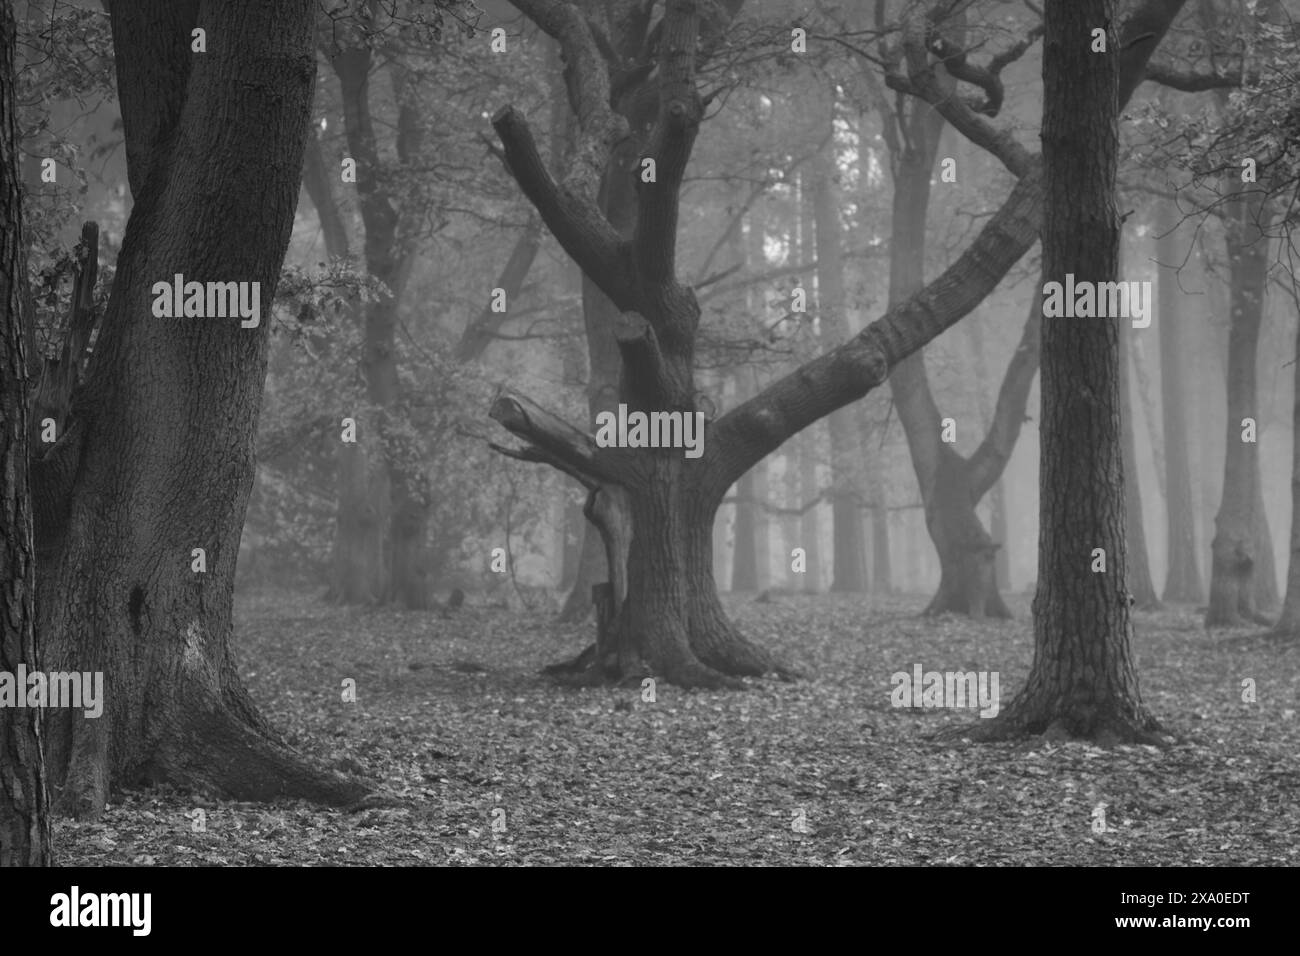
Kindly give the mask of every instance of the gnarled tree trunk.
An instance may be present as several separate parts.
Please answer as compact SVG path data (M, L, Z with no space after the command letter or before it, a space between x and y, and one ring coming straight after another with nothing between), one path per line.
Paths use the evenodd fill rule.
M975 242L942 275L837 348L830 349L707 425L700 458L686 459L681 449L604 448L593 437L516 397L503 396L494 403L492 416L527 445L508 452L526 460L549 462L594 488L610 483L623 489L631 519L627 597L614 628L620 676L636 676L638 658L649 670L685 685L734 686L738 676L784 671L770 656L737 633L720 607L713 578L711 538L716 512L727 492L744 473L802 429L882 385L892 368L973 310L1036 240L1042 220L1044 192L1041 163L1006 135L994 143L1001 157L1020 178L1006 202L984 223ZM693 80L700 5L697 0L668 0L659 34L658 115L643 155L655 161L656 177L637 180L638 214L630 240L603 216L594 198L614 144L627 141L627 120L610 108L608 65L586 19L570 4L539 0L514 1L548 33L562 41L573 74L568 91L582 126L562 184L545 168L528 124L519 111L505 106L493 119L509 170L567 253L620 311L615 331L622 367L619 399L635 411L695 412L694 350L700 310L694 294L676 275L676 236L680 188L703 108ZM1141 78L1145 63L1181 5L1180 0L1145 0L1112 40L1124 65L1117 98L1123 105ZM936 98L936 106L959 123L981 122L959 98ZM994 451L978 451L972 460L998 457Z
M84 386L74 398L67 430L32 469L47 521L38 531L40 632L46 669L103 673L103 716L90 719L74 708L47 715L47 755L54 797L63 810L96 815L115 786L162 781L245 799L297 796L338 803L356 800L364 788L308 767L278 739L253 705L238 676L230 643L234 566L254 469L254 437L266 369L269 314L247 329L236 319L154 318L152 284L181 272L188 280L259 282L263 309L268 311L294 220L315 73L312 4L304 0L267 4L241 0L205 7L205 29L223 39L200 57L188 49L198 5L157 1L109 4L131 189L135 199L120 254L112 293ZM194 549L204 549L205 569L200 571Z

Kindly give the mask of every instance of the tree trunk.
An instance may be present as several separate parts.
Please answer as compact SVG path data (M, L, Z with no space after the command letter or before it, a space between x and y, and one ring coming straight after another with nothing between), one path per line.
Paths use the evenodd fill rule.
M891 545L888 509L884 504L872 506L871 513L873 563L872 568L872 592L886 595L892 593Z
M832 479L832 518L833 556L831 592L856 593L865 591L867 586L865 541L860 506L862 498L858 471L862 458L860 439L852 408L847 407L829 415ZM839 212L840 203L836 186L835 144L828 111L825 147L813 161L811 171L812 201L815 225L818 285L817 301L823 347L833 347L847 341L853 334L849 321L844 281L843 244Z
M349 243L347 229L335 195L333 184L338 176L331 167L327 167L317 128L313 125L305 153L303 185L317 213L327 254L331 258L346 257L349 253Z
M1157 742L1158 726L1142 705L1130 648L1132 629L1126 581L1125 524L1118 319L1044 318L1042 327L1039 579L1034 605L1035 654L1026 686L998 717L982 722L977 732L985 737L1050 731L1104 742L1127 741ZM1058 282L1071 272L1081 281L1117 281L1120 224L1115 201L1118 133L1119 36L1108 26L1107 53L1092 53L1084 41L1093 28L1115 23L1115 0L1046 0L1043 61L1044 96L1043 141L1047 204L1043 238L1045 276ZM1096 548L1105 553L1105 571L1094 574Z
M1182 315L1179 307L1176 267L1183 259L1173 233L1173 216L1166 211L1158 226L1157 258L1163 268L1158 281L1158 302L1157 333L1159 337L1167 515L1167 539L1168 569L1163 596L1164 601L1200 604L1204 599L1203 583L1199 571L1194 497L1191 476L1185 406L1187 398L1183 383Z
M925 612L930 615L952 612L979 618L988 616L1010 619L1010 613L998 591L996 569L996 553L1000 545L993 541L976 514L975 505L979 499L972 487L968 462L945 446L940 448L931 503L926 508L926 524L940 560L940 585Z
M418 453L404 441L396 334L398 310L415 255L402 233L403 210L398 209L381 181L379 150L370 111L369 88L373 51L355 36L331 60L340 84L348 149L356 163L356 190L365 231L364 252L368 274L383 282L389 292L363 305L364 332L362 362L368 409L354 413L360 447L341 451L339 509L334 550L336 575L330 596L347 603L400 601L407 609L428 609L431 601L428 545L429 491ZM399 67L393 66L394 95L398 105L398 159L405 164L417 153L422 131L407 96L410 79Z
M101 811L112 787L159 781L240 799L303 797L333 803L352 802L365 788L308 767L278 739L257 711L240 681L231 646L233 581L238 545L254 471L254 438L266 370L269 314L251 329L232 319L152 318L152 283L180 272L193 281L256 281L268 311L294 221L315 74L312 3L302 0L271 4L235 2L205 8L204 27L224 41L199 58L188 49L198 7L160 1L109 6L131 189L135 198L117 264L115 282L86 380L61 441L32 468L53 520L45 529L38 583L44 667L104 674L103 716L87 719L79 709L59 709L46 716L46 743L53 795L61 809L93 816ZM207 568L199 570L197 548L203 549Z
M952 612L976 616L1011 617L998 591L995 565L998 547L979 520L975 510L980 498L972 486L968 461L941 440L942 419L929 385L923 351L918 351L899 363L891 373L890 384L898 414L905 431L925 511L926 526L940 560L940 584L924 613L930 615ZM890 260L890 304L905 301L924 285L925 232L932 172L944 119L926 103L915 101L891 117L906 133L885 138L893 146L894 190ZM956 428L974 428L975 416L957 416Z
M32 503L28 481L30 393L29 389L28 334L34 318L24 309L26 270L21 192L18 177L18 132L15 97L15 24L10 4L0 8L0 589L4 597L4 613L0 615L0 672L13 676L22 668L38 671L36 648L35 566ZM0 867L50 865L50 832L45 771L40 743L41 709L0 707Z
M799 471L797 482L792 479L796 476L787 476L787 484L794 492L790 506L805 510L791 522L798 527L798 546L804 550L806 567L803 577L799 579L800 589L809 593L818 593L822 590L821 503L808 505L818 499L822 492L818 474L818 465L821 458L818 447L818 436L824 431L819 427L810 427L798 440L788 460L792 464L797 463Z
M613 330L620 314L619 309L589 276L583 275L582 297L589 370L587 394L589 422L593 430L598 414L616 409L619 395L620 361ZM611 225L625 238L630 236L636 220L636 193L633 185L642 143L639 137L633 137L614 148L603 175L599 197L600 208ZM576 622L586 618L591 608L591 586L610 577L599 535L589 524L585 529L580 572L561 610L560 619L565 622Z
M1290 553L1285 601L1274 631L1294 640L1300 638L1300 322L1298 320L1294 361L1293 428L1293 469L1291 481L1292 507L1292 520L1290 540Z
M353 416L356 426L356 442L340 442L338 457L338 496L332 579L327 599L342 604L376 605L383 601L388 587L388 571L384 559L384 536L388 523L390 496L387 488L388 474L382 466L382 456L377 447L378 439L367 425L370 420L359 413Z
M1137 459L1135 413L1130 375L1130 336L1135 331L1130 327L1121 327L1119 333L1120 354L1119 359L1121 414L1125 480L1126 536L1129 564L1129 587L1136 607L1146 610L1157 610L1160 605L1152 579L1146 538Z
M995 588L1010 587L1010 555L1008 518L1006 510L1003 472L1005 468L1005 463L990 491L990 531L992 540L998 545L995 558ZM982 327L976 323L970 323L967 328L973 359L976 381L980 386L979 402L981 417L980 426L988 433L995 427L996 410L990 407L987 394L983 387L989 376ZM1037 316L1031 314L1029 322L1037 322Z
M1262 468L1256 471L1254 495L1254 522L1255 550L1257 561L1254 578L1255 609L1261 614L1276 611L1279 603L1276 562L1262 489Z
M1266 622L1256 610L1254 577L1259 556L1257 551L1258 521L1263 520L1256 512L1259 461L1257 441L1243 440L1244 420L1250 418L1258 429L1257 353L1268 261L1268 241L1258 224L1267 214L1258 202L1236 199L1231 202L1225 234L1230 274L1230 318L1228 356L1226 441L1223 490L1213 538L1210 598L1205 620L1206 627L1225 626Z

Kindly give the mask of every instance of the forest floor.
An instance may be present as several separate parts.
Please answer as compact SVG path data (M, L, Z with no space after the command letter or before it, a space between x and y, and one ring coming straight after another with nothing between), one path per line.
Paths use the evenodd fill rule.
M556 626L551 611L474 606L448 615L336 608L301 593L255 592L237 596L236 654L254 698L290 743L320 763L365 777L395 805L348 812L295 803L242 804L161 788L121 793L98 822L55 822L56 862L93 865L748 864L843 865L1300 865L1300 803L1293 798L1300 781L1300 648L1246 632L1204 632L1192 607L1136 615L1135 655L1145 704L1180 741L1169 749L1044 741L992 745L930 741L935 730L979 721L976 710L894 709L890 674L911 669L998 671L1004 707L1024 681L1033 653L1026 598L1013 598L1014 622L918 618L925 597L726 597L745 632L805 671L808 679L793 683L755 681L748 692L684 692L660 682L650 704L639 689L565 689L537 673L542 666L573 655L589 642L592 626ZM356 680L356 703L341 700L347 678ZM1254 679L1256 703L1243 702L1243 680Z

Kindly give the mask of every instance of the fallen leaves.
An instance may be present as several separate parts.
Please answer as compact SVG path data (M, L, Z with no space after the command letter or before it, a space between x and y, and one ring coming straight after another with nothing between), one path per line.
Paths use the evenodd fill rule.
M564 689L537 675L541 666L573 654L590 638L589 627L540 626L536 616L468 606L453 616L326 607L304 596L273 593L240 601L236 645L250 688L271 722L314 760L367 777L380 791L347 812L304 805L235 803L163 788L124 792L96 823L56 822L58 863L101 865L1033 865L1296 865L1300 812L1290 795L1300 777L1300 723L1294 719L1300 652L1294 645L1220 641L1184 627L1186 610L1140 616L1136 647L1145 703L1183 741L1167 750L1039 739L995 745L930 741L933 731L978 722L975 710L892 709L889 676L918 662L942 670L998 670L1005 705L1027 672L1033 646L1023 605L1014 622L919 618L924 599L787 598L763 604L729 601L741 628L811 675L798 683L754 682L748 693L683 692L659 681L655 703L641 701L639 688ZM1241 677L1256 677L1258 703L1240 701ZM355 678L357 703L340 700L340 683ZM1092 832L1096 806L1104 805L1105 831ZM195 830L194 809L203 808L202 830Z

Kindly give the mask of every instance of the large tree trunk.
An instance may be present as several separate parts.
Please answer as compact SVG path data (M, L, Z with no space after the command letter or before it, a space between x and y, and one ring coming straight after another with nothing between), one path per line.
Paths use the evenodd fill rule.
M1269 215L1259 203L1235 198L1230 205L1225 235L1230 277L1230 316L1228 358L1226 443L1223 488L1213 539L1210 597L1205 619L1206 627L1239 625L1246 622L1266 623L1256 610L1254 577L1259 559L1256 542L1258 534L1257 493L1259 461L1257 441L1243 441L1244 419L1252 419L1258 430L1257 353L1268 261L1268 241L1259 224Z
M1174 237L1173 216L1166 212L1158 226L1157 259L1163 268L1158 281L1158 302L1157 333L1159 337L1167 517L1167 575L1163 595L1165 602L1201 603L1204 599L1204 590L1198 563L1195 509L1191 476L1185 406L1187 398L1183 382L1182 316L1179 306L1176 266L1183 258Z
M135 198L117 264L115 283L86 380L61 441L32 467L47 521L38 527L40 631L46 668L104 674L103 715L93 720L74 708L47 714L47 756L55 798L63 809L96 815L115 786L162 781L248 800L299 796L336 803L354 801L364 788L311 769L279 741L256 709L240 681L231 646L233 573L254 469L254 437L266 370L270 305L293 224L313 89L312 4L305 0L268 4L244 1L204 7L204 28L223 41L199 57L188 49L198 5L156 2L109 4L131 189ZM151 284L179 272L196 281L260 282L261 323L244 329L238 320L153 318ZM198 549L205 551L206 570L196 571Z
M29 376L28 333L33 319L25 308L26 265L20 188L18 178L18 134L15 97L15 25L10 4L0 5L0 588L5 608L0 617L0 672L15 676L24 666L29 672L39 670L36 652L35 558L32 507L28 481ZM41 709L0 707L0 866L47 866L50 862L50 833L45 772L40 744Z
M582 281L582 302L589 371L587 394L589 423L594 429L597 415L617 408L620 382L620 360L613 330L621 312L592 278L584 274ZM603 172L598 197L599 208L611 226L625 239L631 236L637 218L637 197L634 185L644 142L643 119L639 111L643 110L644 84L625 92L618 105L621 115L629 119L632 135L612 148ZM580 571L561 610L560 619L567 622L581 621L590 613L592 588L596 583L610 579L611 571L605 564L605 552L596 529L588 525L585 529ZM617 11L607 10L604 15L615 16ZM600 12L585 8L589 15Z
M1042 329L1039 584L1034 603L1035 654L1026 685L999 717L981 723L981 736L1051 731L1101 741L1157 741L1157 724L1142 705L1130 647L1132 630L1126 580L1124 481L1120 408L1119 319L1044 318ZM1072 272L1079 281L1117 281L1120 224L1115 202L1118 135L1119 36L1108 26L1107 54L1092 53L1084 40L1096 26L1114 24L1115 0L1048 0L1045 13L1043 141L1047 206L1043 236L1045 277L1059 281ZM1105 572L1093 573L1097 548L1104 552Z

